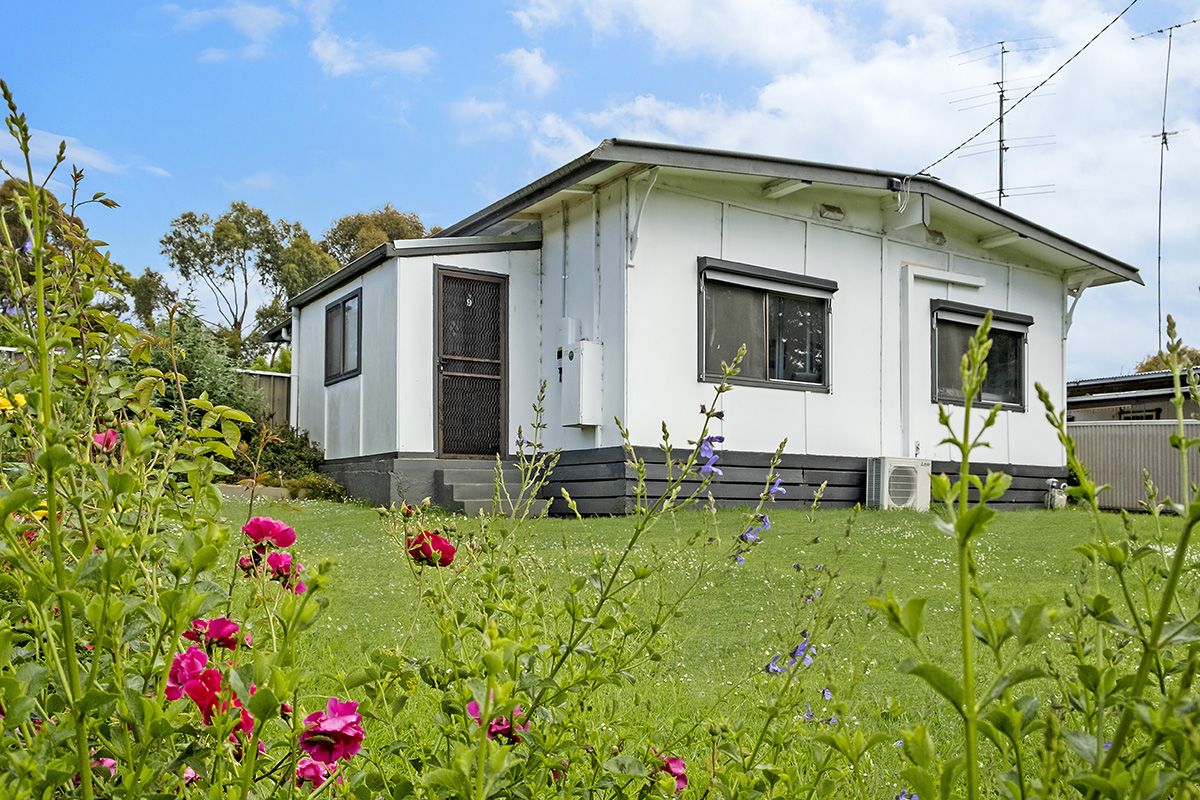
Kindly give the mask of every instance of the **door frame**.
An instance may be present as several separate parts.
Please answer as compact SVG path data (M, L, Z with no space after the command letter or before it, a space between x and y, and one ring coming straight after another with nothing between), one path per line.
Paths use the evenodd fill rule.
M500 323L501 346L500 351L500 427L501 457L507 457L509 397L509 321L508 304L509 276L505 274L443 265L434 263L434 351L432 355L432 368L434 388L434 413L433 418L435 449L435 457L444 459L491 460L495 455L460 454L446 453L443 448L442 375L440 364L442 356L443 277L456 277L499 284L501 294Z

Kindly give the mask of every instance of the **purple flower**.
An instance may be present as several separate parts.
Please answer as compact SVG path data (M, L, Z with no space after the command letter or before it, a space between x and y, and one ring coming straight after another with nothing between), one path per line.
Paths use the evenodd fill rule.
M700 474L705 475L714 474L718 476L723 474L722 470L714 465L718 459L718 456L714 454L700 467Z
M27 255L31 253L33 248L33 244L31 238L28 237L19 249L20 253Z
M810 721L814 719L814 715L812 713L811 708L811 704L806 704L806 712L803 718Z
M822 694L823 698L827 701L830 701L832 698L832 694L831 689L827 688L823 689Z
M898 796L897 794L896 800L919 800L918 794L914 792L911 793L906 790L902 790Z
M812 652L808 641L806 632L802 632L802 640L791 653L789 665L794 665L798 660L802 660L803 666L810 666L813 662Z
M786 489L783 488L781 478L776 478L776 479L769 489L768 494L773 497L778 494L786 494Z
M751 527L741 535L741 539L746 542L753 543L759 540L758 534L770 529L771 525L768 515L763 514L756 517L760 521L759 525Z
M725 437L721 435L706 436L700 443L699 454L700 458L710 459L716 454L712 445L715 443L724 443Z
M735 560L737 564L741 565L745 565L745 557L741 553L735 554Z
M765 666L764 669L768 674L776 674L785 672L785 668L781 666L777 663L781 657L781 653L776 653Z

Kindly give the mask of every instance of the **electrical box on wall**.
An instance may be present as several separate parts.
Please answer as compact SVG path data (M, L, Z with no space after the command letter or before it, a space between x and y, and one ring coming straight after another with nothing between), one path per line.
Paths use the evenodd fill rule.
M564 345L562 360L561 424L565 427L577 427L601 425L601 366L603 347L602 343L585 340L578 340Z

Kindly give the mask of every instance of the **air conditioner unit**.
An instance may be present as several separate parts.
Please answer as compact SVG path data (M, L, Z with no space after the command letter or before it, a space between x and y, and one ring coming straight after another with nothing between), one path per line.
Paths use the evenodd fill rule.
M928 510L930 497L931 460L899 457L879 457L867 459L866 494L867 507L882 509L904 508L923 511Z

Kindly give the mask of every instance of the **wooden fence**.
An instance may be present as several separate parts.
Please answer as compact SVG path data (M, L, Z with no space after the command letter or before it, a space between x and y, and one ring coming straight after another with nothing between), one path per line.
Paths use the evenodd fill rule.
M237 371L241 374L244 385L258 392L262 398L268 422L273 425L290 424L290 374L283 373L243 369Z
M1068 424L1068 430L1075 439L1080 457L1098 484L1110 484L1111 488L1100 494L1100 506L1110 509L1139 509L1146 498L1143 470L1147 471L1158 490L1160 502L1168 498L1181 498L1180 453L1169 445L1169 438L1177 429L1176 421L1159 421L1095 422L1073 422ZM1200 475L1200 456L1193 450L1189 460L1189 473L1193 481ZM1186 435L1191 438L1200 437L1200 421L1185 422Z

